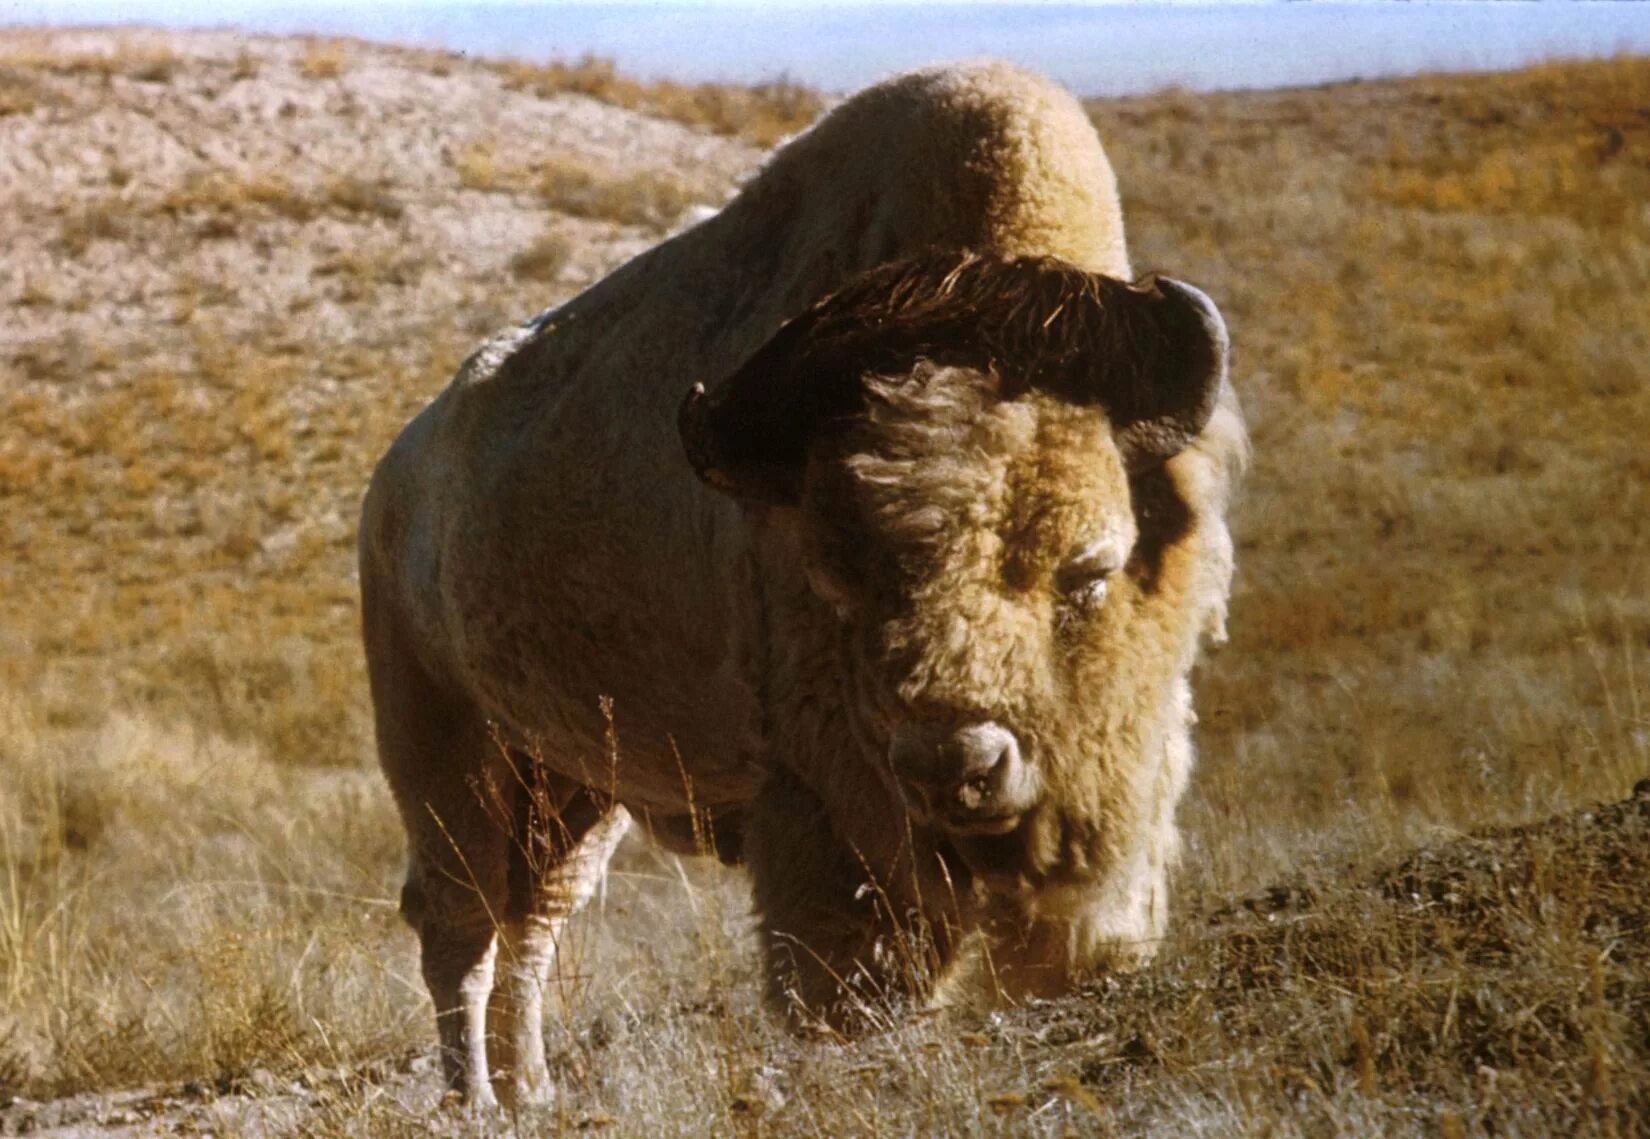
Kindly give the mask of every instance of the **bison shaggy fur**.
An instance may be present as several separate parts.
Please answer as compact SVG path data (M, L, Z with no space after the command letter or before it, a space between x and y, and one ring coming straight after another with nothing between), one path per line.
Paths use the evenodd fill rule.
M1114 178L1090 123L1074 100L1047 82L999 63L916 71L861 92L780 150L721 212L638 257L578 297L486 343L392 445L372 477L359 536L364 633L381 760L410 837L403 911L419 936L449 1084L475 1102L549 1094L540 1010L557 940L634 818L662 843L700 846L750 867L772 999L791 1015L851 1028L865 1012L932 997L971 972L1005 995L1057 992L1087 971L1141 961L1163 935L1176 806L1191 767L1189 672L1203 635L1220 630L1233 562L1224 516L1246 443L1226 372L1227 330L1206 295L1168 277L1132 283Z

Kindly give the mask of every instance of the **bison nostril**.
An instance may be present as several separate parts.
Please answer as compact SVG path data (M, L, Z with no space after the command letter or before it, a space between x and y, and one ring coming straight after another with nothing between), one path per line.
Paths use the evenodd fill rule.
M1006 788L1014 780L1018 757L1017 744L1009 733L995 725L983 725L960 732L954 740L957 751L949 797L953 808L969 812L990 812L1000 807Z
M963 782L957 789L956 796L957 804L967 810L978 810L993 798L997 767L993 771L971 777Z

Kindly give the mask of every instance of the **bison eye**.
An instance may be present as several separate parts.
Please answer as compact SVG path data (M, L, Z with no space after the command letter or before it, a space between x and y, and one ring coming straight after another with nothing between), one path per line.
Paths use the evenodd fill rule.
M1084 612L1096 610L1104 604L1108 592L1110 576L1119 568L1119 561L1110 552L1091 548L1079 554L1059 569L1055 576L1055 586L1064 600L1075 609Z
M1075 608L1085 612L1099 609L1105 601L1108 590L1108 578L1104 576L1086 578L1070 586L1062 586L1061 591L1066 601Z

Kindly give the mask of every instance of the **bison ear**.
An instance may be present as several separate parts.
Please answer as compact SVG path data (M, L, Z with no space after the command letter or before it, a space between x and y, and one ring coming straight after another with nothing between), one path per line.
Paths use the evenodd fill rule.
M694 384L678 409L678 428L688 460L704 483L741 501L774 505L795 505L799 500L808 444L822 423L852 414L862 398L857 370L831 366L805 350L817 313L809 312L789 322L732 375L707 392L703 384Z
M1115 436L1127 469L1134 474L1152 468L1179 453L1200 434L1212 416L1226 374L1229 339L1224 321L1211 299L1199 289L1168 277L1155 277L1128 288L1125 324L1112 351L1127 357L1108 369L1104 401L1113 421Z

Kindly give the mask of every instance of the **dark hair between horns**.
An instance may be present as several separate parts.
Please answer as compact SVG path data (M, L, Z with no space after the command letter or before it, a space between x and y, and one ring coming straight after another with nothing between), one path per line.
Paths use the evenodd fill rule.
M734 374L708 395L696 388L682 406L681 425L690 460L708 482L732 493L781 501L794 497L806 444L825 423L855 414L864 404L864 376L896 377L923 361L994 374L1006 400L1037 388L1074 403L1103 405L1123 444L1131 426L1147 451L1163 456L1201 429L1212 409L1222 350L1205 327L1205 311L1184 286L1149 279L1138 286L1090 273L1050 257L1010 258L953 251L925 254L870 270L787 324Z

